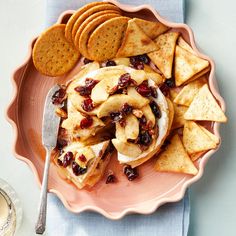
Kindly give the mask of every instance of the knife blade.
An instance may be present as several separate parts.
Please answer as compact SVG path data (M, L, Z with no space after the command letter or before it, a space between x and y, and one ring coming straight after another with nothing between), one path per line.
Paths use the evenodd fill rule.
M42 142L46 150L46 156L44 169L42 185L39 206L39 212L38 219L36 224L35 229L36 234L43 234L45 230L46 226L46 221L47 201L48 179L49 166L50 164L51 151L56 147L58 131L60 122L60 117L56 115L55 111L56 107L52 102L52 97L55 93L57 91L60 89L60 85L56 85L50 89L46 97L44 108L42 127Z

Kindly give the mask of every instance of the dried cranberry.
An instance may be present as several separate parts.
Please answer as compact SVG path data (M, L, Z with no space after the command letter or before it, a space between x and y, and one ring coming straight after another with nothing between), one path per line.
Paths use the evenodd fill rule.
M116 62L111 60L110 60L106 62L106 67L112 66L116 66Z
M82 105L81 105L84 111L89 112L93 110L94 108L93 102L91 98L89 98L85 99L82 103Z
M121 127L125 127L126 123L127 122L123 119L121 119L120 118L119 123Z
M160 89L162 92L164 96L168 96L169 92L169 87L165 84L167 83L163 83L160 87Z
M138 59L145 64L149 64L150 62L150 58L146 55L148 54L142 54L144 55L140 55L139 54Z
M93 119L89 116L84 118L80 121L80 125L81 129L84 129L90 127L93 123Z
M106 183L106 184L113 183L116 181L116 178L114 174L110 174L107 176Z
M144 63L140 61L135 62L132 66L134 66L132 67L138 70L143 70L144 68Z
M97 80L89 79L91 78L86 78L85 82L85 86L78 86L73 89L80 94L82 96L86 96L90 95L92 90L94 87L98 82Z
M141 55L130 57L130 62L132 65L136 63L137 62L143 62L145 64L149 64L150 62L150 58L146 55L148 54L145 54Z
M155 101L152 101L150 104L150 108L151 106L152 111L156 118L157 117L159 120L161 117L161 109L160 111L159 107Z
M76 176L85 174L87 170L87 168L83 168L80 166L74 161L72 163L72 170L73 172Z
M121 120L123 117L121 113L122 112L111 112L110 114L110 118L114 121L116 122L117 121Z
M85 84L86 88L90 90L91 91L99 81L89 78L86 78L85 80Z
M172 78L168 79L165 81L165 83L169 88L171 88L175 87L175 80Z
M80 94L82 96L87 96L91 94L91 91L90 90L85 87L87 86L78 86L73 89Z
M83 61L85 65L86 64L93 62L92 61L92 60L86 58L85 57Z
M63 166L63 162L59 159L57 159L57 161L58 165Z
M67 146L67 141L64 139L58 138L57 143L57 145L56 145L59 150L63 149L63 147Z
M119 87L122 88L128 87L132 82L132 81L131 77L129 73L124 73L126 74L121 75L118 82Z
M63 167L66 167L71 164L71 162L73 158L73 153L72 152L68 152L64 155L63 159L62 164L63 162Z
M132 56L131 58L130 56L130 61L131 65L133 65L137 62L139 61L137 56Z
M128 165L124 167L123 171L125 175L126 175L129 181L132 181L138 177L138 173L137 168L130 168L132 167Z
M83 154L79 156L79 160L82 162L86 162L88 160L86 158Z
M147 146L151 144L152 140L152 138L148 131L142 131L139 135L138 142L139 144Z
M132 112L133 108L132 106L131 106L127 103L125 103L122 107L121 112L122 110L122 114L123 113L126 115L130 114Z
M141 95L145 97L150 97L152 95L152 91L150 87L148 87L148 85L144 83L140 84L140 85L136 87L137 92Z
M155 98L157 98L157 91L155 87L152 86L150 87L151 91L151 96Z
M141 126L146 125L147 121L146 117L143 115L141 115L143 116L139 119L140 123Z
M55 92L52 97L52 102L54 105L58 105L62 104L62 103L64 100L66 93L65 89L61 88Z

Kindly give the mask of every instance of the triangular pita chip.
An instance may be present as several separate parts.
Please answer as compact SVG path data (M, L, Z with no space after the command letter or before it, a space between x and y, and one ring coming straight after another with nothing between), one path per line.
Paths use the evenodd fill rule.
M211 68L210 65L208 67L196 74L190 79L188 80L184 83L181 85L184 85L194 81L197 79L199 79L203 77L207 78L206 75L206 73L210 71Z
M183 143L186 150L190 155L196 153L216 148L218 143L219 143L219 138L213 134L208 131L208 130L192 121L186 121L183 132Z
M200 158L201 156L202 158L202 155L207 151L202 151L204 152L195 153L190 155L190 157L193 162Z
M207 84L200 89L198 93L194 98L188 109L184 115L185 120L204 120L220 122L226 122L227 118L208 88Z
M200 58L197 56L184 49L177 45L175 51L175 56L174 69L176 87L181 85L190 79L195 75L203 70L209 66L209 62L207 60Z
M180 128L180 127L184 126L184 125L186 121L184 118L184 114L185 114L188 108L188 107L180 105L178 105L174 103L173 102L174 108L174 117L172 125L172 129Z
M122 42L121 46L118 51L116 57L126 57L140 55L156 50L157 48L156 44L148 37L134 21L133 19L128 21L128 25Z
M193 50L189 44L184 40L182 36L181 36L178 38L177 45L184 49L193 54L195 54L194 50Z
M134 18L134 22L138 25L149 38L154 39L161 34L165 32L170 28L166 26L160 22L156 22L148 21L138 18Z
M155 51L148 54L148 55L152 61L158 68L163 74L167 79L172 77L172 67L174 55L175 51L176 41L179 35L179 33L175 32L168 32L170 33L166 33L159 36L154 40L157 46L158 46L158 50Z
M177 96L179 92L175 89L171 88L170 89L169 91L170 99L173 103L174 100Z
M203 79L196 80L190 83L183 87L183 88L178 94L173 101L177 104L188 106L190 105L193 100L195 96L198 92L201 87L208 82L206 80L205 78L201 78Z
M202 130L203 132L209 136L211 140L217 144L219 144L220 140L219 137L218 137L212 133L204 127L200 125L199 126Z
M184 173L189 174L196 175L198 171L197 169L192 162L190 158L185 150L181 141L178 135L177 134L171 139L170 143L163 152L159 155L154 168L158 171L165 172L171 172Z

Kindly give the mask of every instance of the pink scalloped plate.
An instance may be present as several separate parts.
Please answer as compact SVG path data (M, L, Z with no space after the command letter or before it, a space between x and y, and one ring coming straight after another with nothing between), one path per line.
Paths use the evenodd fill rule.
M201 157L195 164L199 169L197 176L192 176L183 174L165 173L159 173L154 171L153 166L155 160L150 160L139 168L140 178L132 182L127 181L126 177L122 173L122 169L114 156L108 168L113 170L118 179L117 184L105 184L103 179L90 190L85 189L79 190L59 177L54 164L50 165L49 191L57 195L68 210L78 213L88 210L96 211L113 220L118 219L129 213L135 213L148 214L153 212L160 206L168 202L176 202L183 198L185 192L188 186L200 179L203 174L204 168L209 158L216 150L211 150ZM14 89L14 96L7 110L7 117L13 128L15 136L13 148L15 156L29 165L36 177L38 184L41 185L44 163L45 152L41 142L41 132L43 108L45 97L49 89L56 83L64 83L72 76L77 73L80 68L80 63L68 75L58 78L51 78L41 75L35 68L32 62L32 49L36 39L33 39L30 45L28 55L23 64L15 70L12 78ZM137 17L150 20L159 21L172 28L173 30L181 32L185 40L190 44L197 55L208 60L211 65L211 70L206 76L209 81L209 87L224 111L225 109L225 104L223 99L219 94L214 73L215 69L213 61L208 57L200 53L196 47L192 30L185 24L179 24L168 22L159 15L154 8L148 5L134 6L124 5L112 0L112 2L123 10L125 15ZM58 23L66 23L68 19L74 11L66 11L58 18ZM219 123L212 123L210 128L215 135L219 136Z

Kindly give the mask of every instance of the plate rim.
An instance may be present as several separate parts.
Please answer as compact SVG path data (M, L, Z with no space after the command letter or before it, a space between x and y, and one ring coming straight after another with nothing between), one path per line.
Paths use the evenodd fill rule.
M200 161L198 174L190 179L186 180L177 194L168 197L164 197L156 200L152 207L130 207L118 212L112 214L97 206L85 206L78 209L71 207L63 195L63 194L55 189L49 189L49 192L56 194L57 196L68 210L74 213L80 213L84 211L94 211L101 214L111 220L118 220L124 217L125 215L133 213L146 214L150 214L157 210L163 204L171 202L176 202L182 199L188 187L199 180L203 175L205 166L211 156L219 149L221 142L220 142L217 148L209 151L203 155ZM224 112L226 108L225 102L221 95L219 94L218 87L215 75L215 65L212 59L199 51L196 45L192 29L187 24L181 23L173 23L160 16L158 12L150 5L145 4L137 6L122 4L115 0L106 0L103 2L109 2L115 4L124 11L129 12L135 12L146 9L150 11L156 18L160 22L172 28L181 28L185 29L189 37L191 46L196 54L203 58L207 59L210 62L211 66L208 83L212 93L219 103ZM13 129L13 153L16 158L25 162L32 170L36 178L37 183L41 188L41 182L36 168L32 162L27 158L19 154L16 149L17 143L19 136L16 117L14 117L14 104L17 104L17 96L20 88L19 81L24 75L18 76L17 74L21 72L24 73L31 59L33 45L38 36L36 36L30 41L27 55L23 62L14 71L11 78L13 89L12 98L6 109L5 114L6 119L11 125ZM61 13L56 23L61 23L64 17L69 14L73 14L76 10L68 10ZM220 123L214 121L213 130L215 135L221 138L219 133Z

